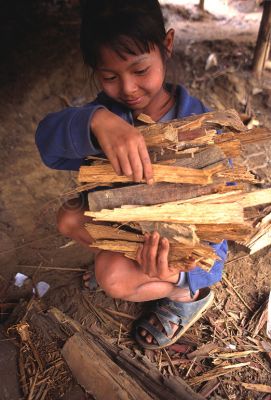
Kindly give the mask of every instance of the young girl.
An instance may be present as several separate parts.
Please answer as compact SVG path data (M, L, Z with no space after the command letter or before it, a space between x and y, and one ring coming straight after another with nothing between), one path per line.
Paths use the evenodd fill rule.
M48 115L38 126L36 141L42 159L48 167L67 170L78 170L87 156L103 154L108 158L116 173L131 176L136 183L145 179L148 185L153 183L152 167L144 139L136 127L138 114L143 113L148 115L155 121L166 121L208 111L199 100L190 96L182 86L174 87L165 83L166 64L171 56L173 48L174 30L170 28L166 33L160 6L157 0L84 0L82 5L81 47L85 63L90 67L102 90L94 101L82 107L71 107L59 112ZM136 263L119 253L107 251L95 251L95 274L98 283L109 296L129 301L138 302L157 300L151 312L135 324L135 333L137 341L144 347L154 349L168 346L176 341L201 315L212 304L213 294L208 287L220 280L227 251L227 243L224 241L218 245L213 245L221 260L216 262L209 273L205 272L191 263L191 269L188 273L178 272L168 265L169 243L166 238L160 238L158 232L145 235L145 243L139 248ZM57 219L59 232L87 247L94 241L83 226L89 219L84 216L85 207L80 199L75 199L63 205L59 211Z

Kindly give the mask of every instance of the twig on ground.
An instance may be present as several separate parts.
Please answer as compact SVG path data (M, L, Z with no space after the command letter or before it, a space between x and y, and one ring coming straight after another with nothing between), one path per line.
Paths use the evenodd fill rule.
M253 310L251 308L246 302L243 298L239 293L228 279L224 275L222 279L231 289L232 287L232 289L236 295L240 300L248 309L249 311L253 312Z

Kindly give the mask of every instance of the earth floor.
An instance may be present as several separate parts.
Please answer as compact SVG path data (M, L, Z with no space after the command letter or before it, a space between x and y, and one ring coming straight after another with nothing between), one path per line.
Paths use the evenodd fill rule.
M70 293L80 292L83 271L92 265L92 254L77 245L67 246L69 240L59 235L55 225L55 214L60 205L67 197L66 193L77 185L75 173L49 170L42 163L34 143L34 135L38 122L47 114L70 105L81 105L92 99L94 95L87 78L87 72L83 66L79 48L79 20L77 8L63 8L61 20L58 16L59 8L55 3L49 8L43 4L42 13L34 8L27 10L17 10L22 25L15 25L16 15L7 12L2 14L2 27L8 39L2 44L5 57L1 66L0 131L1 148L0 237L0 265L1 301L14 302L30 295L33 282L45 281L49 283L51 290L46 296L47 304L59 306L67 313ZM221 109L231 107L249 115L250 119L263 126L271 128L271 74L267 69L261 79L255 79L249 71L262 10L251 1L244 2L228 0L228 14L200 14L195 6L181 6L164 1L164 11L168 26L174 26L176 30L176 43L174 60L169 67L169 79L183 83L193 94L199 97L210 107ZM231 244L229 256L229 262L225 269L225 280L215 286L216 300L214 309L191 329L183 340L197 348L214 340L225 346L233 345L238 349L248 349L255 326L248 323L254 314L266 300L270 289L270 260L268 248L250 257L241 246ZM245 391L237 382L270 383L271 365L267 355L263 354L261 358L248 357L255 367L242 369L231 376L233 383L223 382L214 392L219 398L238 399L263 399L264 393ZM114 308L117 304L99 292L88 296L103 305ZM21 288L13 286L14 276L18 271L30 277L27 285ZM117 306L120 311L138 314L138 307L120 301ZM78 311L74 295L72 314L80 319L85 317L88 310ZM217 61L206 71L206 62L211 53ZM260 342L266 339L262 330L255 338ZM184 377L189 369L180 369L179 374ZM270 163L266 168L266 174L269 174Z

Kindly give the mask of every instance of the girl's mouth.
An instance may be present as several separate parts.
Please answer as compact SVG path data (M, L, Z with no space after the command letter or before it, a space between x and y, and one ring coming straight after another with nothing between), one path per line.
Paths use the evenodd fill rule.
M137 97L139 98L131 99L125 99L124 102L129 105L136 105L140 103L142 101L142 97Z

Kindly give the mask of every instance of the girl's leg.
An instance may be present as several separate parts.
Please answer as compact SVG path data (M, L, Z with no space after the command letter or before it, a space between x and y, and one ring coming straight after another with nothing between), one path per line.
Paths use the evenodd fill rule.
M136 302L141 302L153 300L165 297L169 297L177 301L184 297L188 294L189 300L191 300L189 289L183 289L177 288L174 284L178 281L179 273L169 278L168 281L161 281L160 279L144 274L139 266L136 262L125 257L122 254L108 251L102 251L95 257L95 272L98 283L109 296L114 298L118 298L129 301Z
M106 251L102 251L95 257L95 270L96 278L99 284L110 297L121 299L134 302L142 302L167 297L174 301L189 302L196 300L199 294L197 291L192 300L188 288L179 288L174 285L178 279L178 274L170 278L169 281L162 281L156 278L152 278L143 273L136 262L129 259L118 253ZM149 322L158 328L162 330L162 326L154 315L150 317ZM152 343L153 337L146 331L142 329L141 334L148 343ZM178 328L178 325L171 324L174 334Z
M141 271L137 263L125 257L119 253L104 251L96 252L95 269L96 279L100 285L109 296L135 302L142 302L156 299L166 297L176 301L191 301L190 293L188 289L184 288L177 288L174 284L178 279L177 275L170 278L170 282L163 282L156 278L151 278ZM57 225L60 232L64 235L89 248L89 244L93 242L93 240L83 225L92 220L84 216L84 212L87 208L82 205L81 199L73 199L62 205L57 216ZM142 330L142 336L146 336L146 341L151 342L153 337ZM155 317L151 317L150 322L158 327L159 324ZM89 274L85 274L85 280L89 278Z
M78 243L84 246L89 248L89 244L93 243L93 240L86 229L85 230L84 224L92 220L88 217L84 216L84 212L88 209L84 203L84 200L80 198L75 198L77 199L72 199L63 204L60 208L57 215L57 225L58 229L61 234L74 240Z

